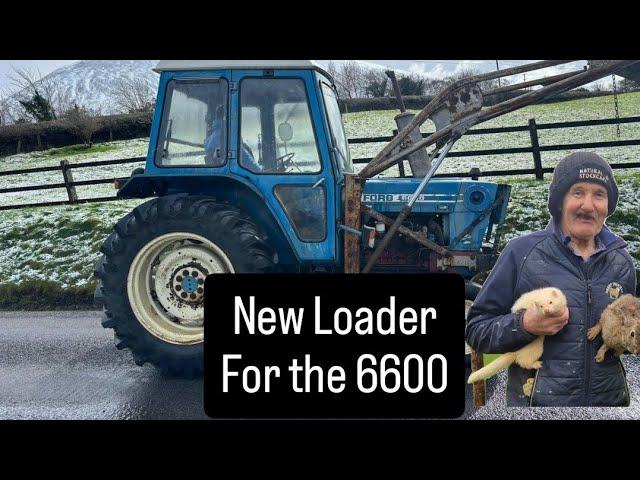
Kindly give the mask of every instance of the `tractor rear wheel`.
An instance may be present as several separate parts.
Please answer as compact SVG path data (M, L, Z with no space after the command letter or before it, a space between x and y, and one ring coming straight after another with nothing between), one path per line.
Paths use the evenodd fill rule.
M192 377L200 375L203 369L204 313L204 281L207 275L218 273L233 273L268 272L274 269L273 255L257 225L237 208L204 196L174 195L154 199L139 206L119 221L101 248L103 254L94 271L100 281L96 291L96 301L102 303L104 309L103 326L114 330L117 349L129 348L137 364L151 363L168 374Z

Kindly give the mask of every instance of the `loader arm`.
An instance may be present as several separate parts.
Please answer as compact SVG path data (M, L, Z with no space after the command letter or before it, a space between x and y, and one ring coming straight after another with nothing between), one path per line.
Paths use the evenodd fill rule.
M437 158L413 196L419 195L444 159L449 149L472 126L539 102L545 99L589 83L617 72L630 78L640 77L640 60L592 61L582 70L512 85L483 93L479 84L486 81L573 62L569 61L547 60L465 78L455 82L436 95L360 172L357 176L345 176L346 192L361 192L367 179L380 173L397 164L414 152L436 144L428 158ZM542 85L540 89L525 93L484 109L481 101L484 97L510 90L515 90L537 84ZM362 208L362 201L354 201L353 194L345 199L345 226L357 229ZM360 273L358 242L347 241L345 245L344 258L349 260L345 273ZM429 118L436 124L436 131L426 138L412 144L409 136L413 130L420 127ZM412 205L407 204L405 210L388 230L386 236L393 237L405 217L411 212ZM389 241L385 236L371 256L375 262L369 262L362 273L368 273ZM397 148L403 145L407 147L394 154ZM444 146L444 155L438 155Z

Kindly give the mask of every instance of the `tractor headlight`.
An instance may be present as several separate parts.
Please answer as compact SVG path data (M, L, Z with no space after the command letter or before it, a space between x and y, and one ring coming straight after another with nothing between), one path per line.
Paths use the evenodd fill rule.
M473 205L479 205L483 203L485 199L485 195L482 191L476 190L471 193L469 197L470 201Z
M480 212L486 209L490 205L492 194L484 185L475 185L466 189L464 196L464 203L467 210L473 212Z

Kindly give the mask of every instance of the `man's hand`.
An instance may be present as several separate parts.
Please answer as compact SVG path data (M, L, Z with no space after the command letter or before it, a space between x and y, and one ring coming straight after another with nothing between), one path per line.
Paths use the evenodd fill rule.
M522 320L523 328L528 332L534 335L554 335L560 331L568 323L569 317L569 311L566 306L564 310L560 316L552 317L545 316L540 313L534 305L525 311Z

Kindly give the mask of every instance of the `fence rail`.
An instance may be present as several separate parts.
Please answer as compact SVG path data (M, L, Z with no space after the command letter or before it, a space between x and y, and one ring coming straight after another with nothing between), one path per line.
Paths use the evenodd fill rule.
M538 124L534 119L530 119L527 125L517 126L470 129L465 135L482 135L529 131L531 146L449 152L448 157L463 157L528 153L532 155L533 168L523 169L494 170L482 171L475 169L469 172L440 173L434 176L443 178L464 177L477 178L483 176L497 177L519 175L535 175L535 179L543 179L544 173L553 173L553 168L542 166L542 152L615 147L626 146L640 146L640 139L549 145L539 145L538 130L570 128L620 124L640 123L640 116L631 117L547 123ZM0 171L0 177L38 173L60 171L62 175L62 183L55 183L4 188L0 188L0 194L66 188L68 200L0 206L0 211L32 207L101 202L119 200L116 196L87 198L78 198L75 187L113 183L116 178L105 178L74 181L72 171L76 168L98 168L109 165L131 164L145 162L146 156L102 161L71 163L63 159L58 166L41 167L4 171ZM378 136L348 139L349 145L389 142L394 136ZM612 169L640 168L640 162L612 163ZM357 158L352 161L357 164L368 163L372 158ZM121 177L116 179L123 182L130 177ZM404 177L404 168L401 163L400 173ZM423 138L433 133L422 133Z
M70 163L66 160L62 160L58 166L44 167L6 171L0 171L0 177L5 176L57 171L61 171L63 183L54 183L4 188L0 188L0 195L4 193L13 193L42 190L67 189L68 200L10 205L0 205L0 211L33 207L102 202L121 200L115 196L105 197L78 198L75 187L104 184L113 184L116 179L123 183L130 177L106 178L75 181L71 172L73 169L102 167L109 165L129 164L145 162L147 157L135 157L129 158L90 162Z
M435 177L466 177L523 175L534 174L537 180L542 180L544 173L553 173L553 168L542 168L542 152L616 147L625 146L640 146L640 139L548 145L539 145L538 130L558 129L619 124L640 123L640 116L592 120L547 123L539 124L534 119L530 119L527 126L517 126L486 128L480 128L469 130L465 135L481 135L528 131L530 135L531 147L512 147L504 148L449 152L447 157L462 157L532 153L533 169L520 169L498 170L475 172L461 172L442 174L436 174ZM349 144L364 144L390 141L394 136L380 136L378 137L364 137L349 139ZM620 169L631 168L636 168L640 165L635 161L634 163L611 164L612 168ZM354 164L362 164L367 163L373 158L371 157L353 159ZM422 133L423 138L430 136L433 132ZM404 165L399 169L403 177Z

